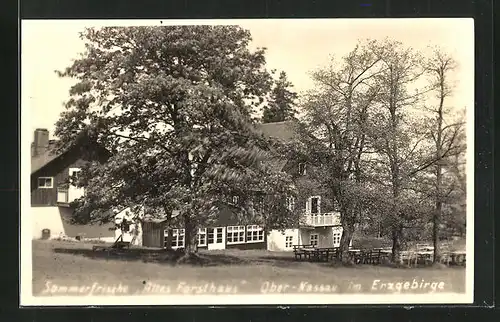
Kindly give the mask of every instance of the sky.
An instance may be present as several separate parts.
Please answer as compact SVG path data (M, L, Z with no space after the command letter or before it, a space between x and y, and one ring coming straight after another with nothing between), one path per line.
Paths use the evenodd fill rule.
M79 37L79 32L86 27L117 25L123 26L136 25L197 24L236 24L249 30L252 36L251 48L267 47L266 59L268 68L285 71L299 93L313 88L314 84L309 76L311 71L328 64L332 55L339 58L351 51L359 40L388 38L400 41L406 46L421 50L437 45L452 55L460 67L453 76L456 83L454 94L448 103L459 108L474 106L474 35L472 19L450 19L436 18L434 19L338 19L226 20L183 21L133 20L126 21L44 20L31 20L22 22L21 46L21 75L22 79L21 94L22 121L29 123L30 132L37 128L48 128L52 135L60 113L64 110L63 104L69 97L68 90L75 81L59 77L54 71L65 69L84 49L84 43Z

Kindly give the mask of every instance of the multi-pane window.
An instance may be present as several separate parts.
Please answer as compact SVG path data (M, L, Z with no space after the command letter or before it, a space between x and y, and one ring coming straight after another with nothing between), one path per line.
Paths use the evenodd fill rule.
M207 229L205 228L202 228L198 229L198 246L207 246Z
M228 226L227 229L227 243L229 244L244 243L245 241L245 227L243 226Z
M53 186L53 178L51 177L39 177L38 180L38 188L45 188L43 189L52 188Z
M214 244L215 238L215 233L213 228L210 228L206 231L208 231L207 240L208 244Z
M287 197L286 200L286 206L288 210L293 211L294 211L295 207L295 198L293 197Z
M294 245L292 245L293 240L293 236L285 236L285 248L290 248Z
M223 228L216 228L215 230L216 234L215 239L216 243L219 244L223 242Z
M316 246L318 245L319 235L317 234L311 234L310 237L310 243L312 246Z
M334 247L338 247L340 246L340 242L342 233L340 232L334 232L333 235L333 243Z
M257 225L249 225L251 226L247 226L247 242L263 242L264 240L264 231L262 227Z
M172 232L172 248L180 248L184 247L185 237L185 230L183 229L173 229Z
M305 163L299 163L298 168L299 175L305 175L306 173L306 167Z

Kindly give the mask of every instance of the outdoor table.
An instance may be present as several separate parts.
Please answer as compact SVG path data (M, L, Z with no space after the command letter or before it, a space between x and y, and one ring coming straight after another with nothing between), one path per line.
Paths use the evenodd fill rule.
M455 252L451 252L450 256L451 256L452 263L456 264L457 265L465 264L466 260L466 252L464 251L453 251Z
M356 264L358 264L362 262L362 251L359 249L350 249L349 248L348 253L351 259L353 259Z
M418 251L417 253L418 259L422 259L424 262L426 264L430 262L432 262L432 258L434 253L433 251Z
M311 253L307 251L315 248L311 245L293 245L293 249L296 261L298 259L300 259L301 260L303 256L304 258L305 259L310 259Z
M303 250L305 254L305 257L309 259L310 260L316 260L319 256L317 249L313 248L304 248Z
M336 248L319 248L313 247L315 248L303 248L304 252L308 254L308 256L309 260L322 261L327 261L331 258L330 254L335 254L337 250Z

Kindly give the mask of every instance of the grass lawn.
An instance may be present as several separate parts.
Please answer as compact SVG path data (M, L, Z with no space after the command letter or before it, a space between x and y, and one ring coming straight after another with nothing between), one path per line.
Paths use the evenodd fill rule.
M238 250L204 251L200 254L204 259L203 263L195 265L175 265L174 253L156 249L133 248L120 254L104 252L93 252L91 244L54 241L34 241L32 245L33 255L33 295L62 295L61 292L76 292L76 287L87 287L80 291L96 295L100 292L118 293L116 286L128 295L143 292L155 294L176 292L187 294L201 294L203 287L210 292L223 293L258 293L281 292L287 293L324 292L348 293L353 292L394 292L398 290L404 292L429 293L433 290L448 292L465 292L465 268L394 268L381 266L361 265L353 267L340 267L330 263L315 263L294 261L293 253L270 252L263 250Z

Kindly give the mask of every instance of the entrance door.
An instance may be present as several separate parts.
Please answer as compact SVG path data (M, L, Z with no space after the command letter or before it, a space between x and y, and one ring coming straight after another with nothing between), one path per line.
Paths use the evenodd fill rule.
M225 228L223 227L216 227L214 228L208 228L207 231L207 246L208 250L226 249L225 248Z

